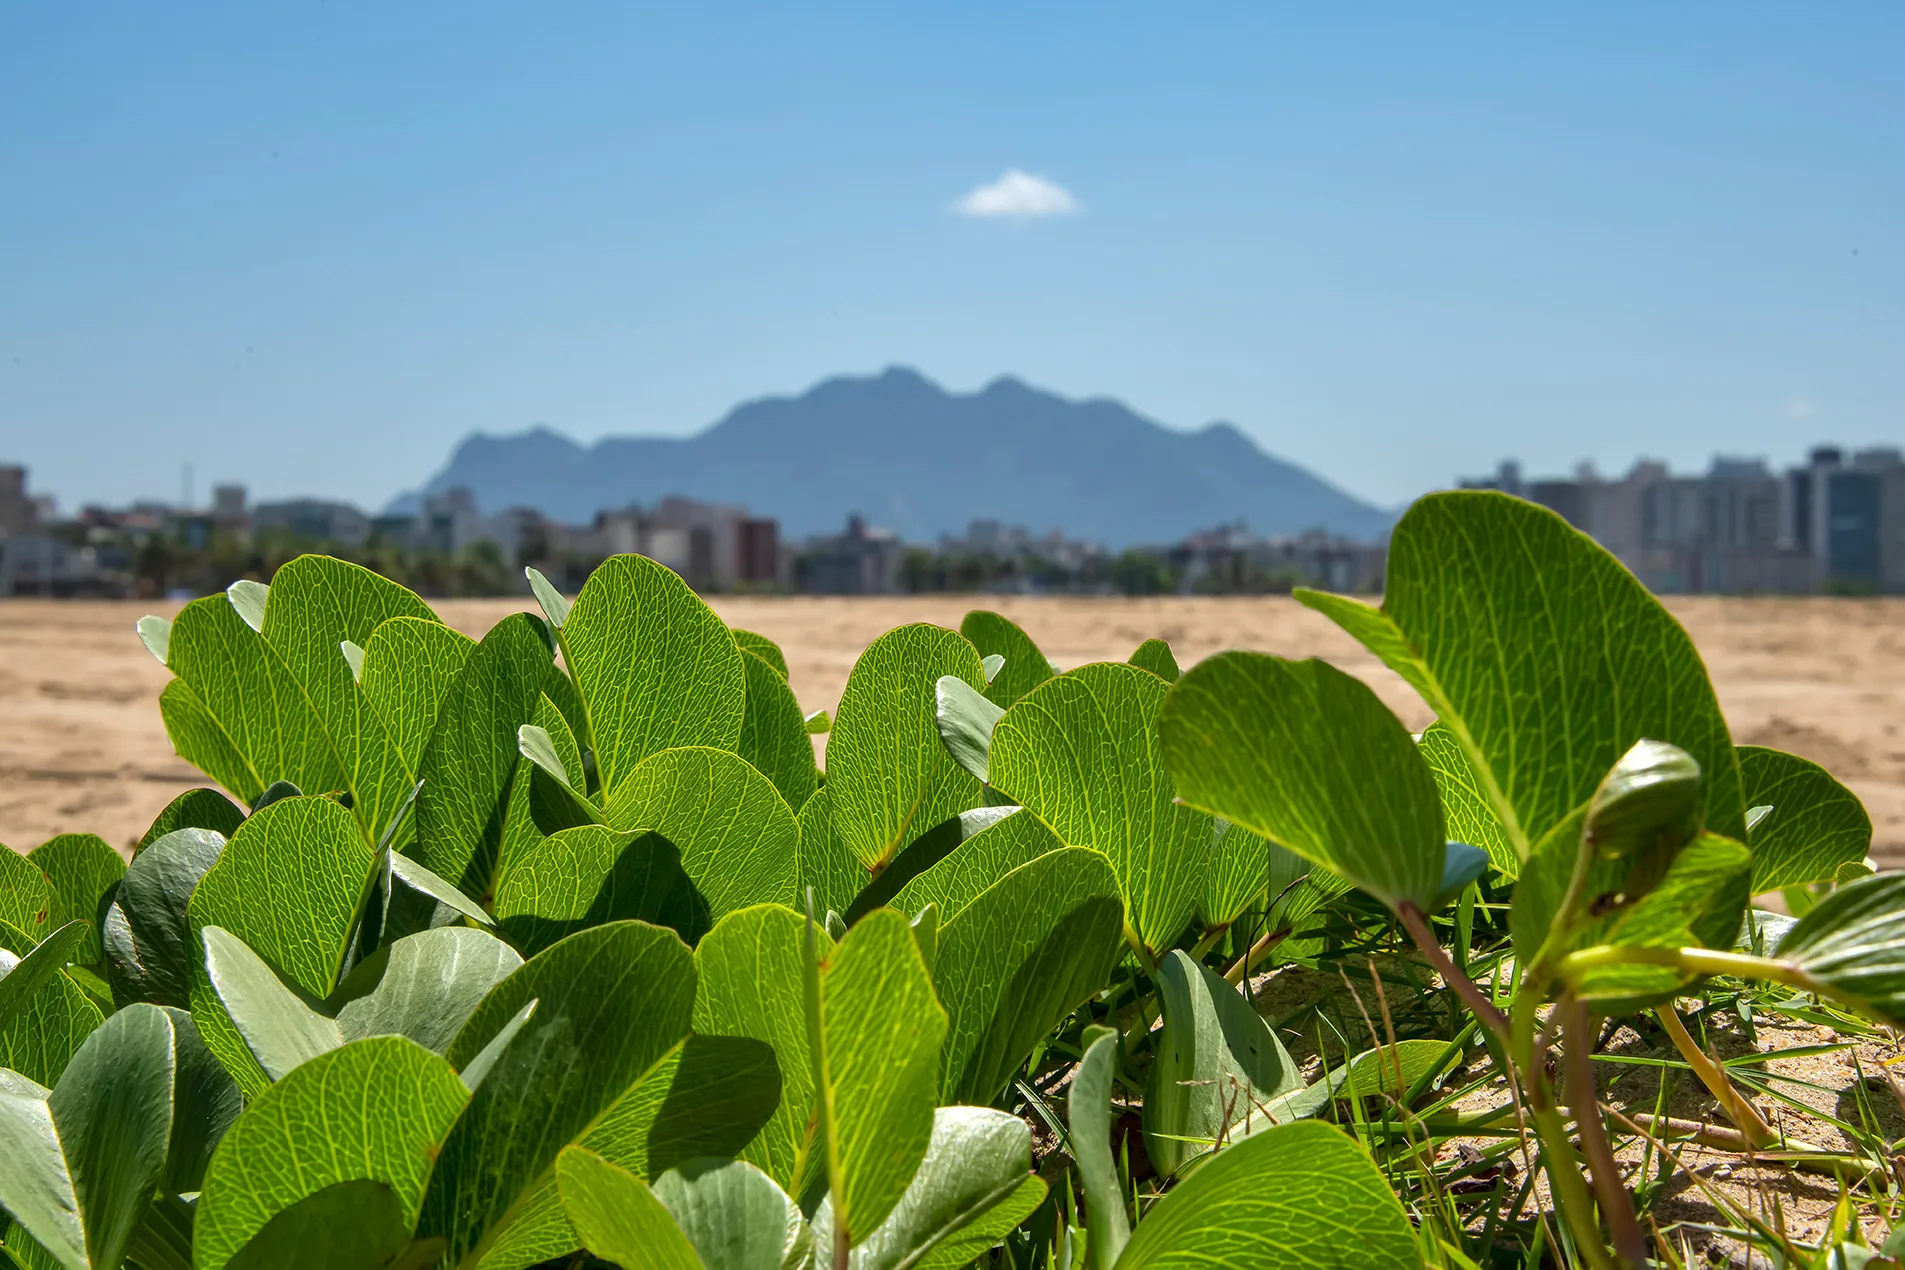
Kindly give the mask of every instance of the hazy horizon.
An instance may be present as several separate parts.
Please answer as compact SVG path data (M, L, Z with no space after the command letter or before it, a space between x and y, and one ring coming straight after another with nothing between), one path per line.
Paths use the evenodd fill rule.
M1603 6L1591 14L1204 10L973 5L939 13L847 4L814 9L385 8L346 2L309 9L15 5L0 14L0 165L0 461L23 461L64 506L178 496L180 464L191 463L198 490L237 479L262 499L305 494L376 506L428 477L463 436L547 426L587 444L609 435L690 435L748 401L899 363L963 393L1006 373L1070 398L1110 397L1178 431L1229 420L1263 449L1385 508L1514 456L1532 473L1563 473L1584 458L1613 474L1642 454L1698 471L1716 451L1793 462L1814 442L1873 445L1905 434L1904 82L1894 73L1905 10L1874 3L1813 12L1779 5Z

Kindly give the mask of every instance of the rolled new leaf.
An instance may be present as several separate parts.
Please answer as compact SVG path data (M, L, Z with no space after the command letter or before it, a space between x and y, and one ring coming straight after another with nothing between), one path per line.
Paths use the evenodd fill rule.
M1617 860L1645 853L1673 853L1699 833L1702 821L1700 764L1684 750L1664 742L1644 739L1637 741L1608 772L1589 801L1583 830L1599 858Z

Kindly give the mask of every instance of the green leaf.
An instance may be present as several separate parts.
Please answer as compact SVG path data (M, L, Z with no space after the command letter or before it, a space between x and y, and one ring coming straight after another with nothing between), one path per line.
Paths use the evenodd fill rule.
M874 1232L898 1204L931 1142L939 1052L948 1026L907 919L893 910L878 910L853 927L809 980L808 1023L820 1109L817 1123L835 1221L849 1247Z
M1516 857L1523 859L1552 826L1584 802L1615 761L1643 736L1677 745L1697 759L1706 777L1706 824L1721 835L1743 840L1745 807L1730 737L1704 667L1684 630L1620 562L1547 508L1491 491L1431 494L1412 505L1392 533L1383 608L1300 590L1300 600L1334 619L1414 687L1459 741Z
M608 792L604 818L619 829L657 832L676 848L690 892L674 901L686 910L676 923L691 943L728 912L763 902L793 903L798 883L800 832L793 812L767 779L733 752L703 747L669 749L648 757Z
M1224 929L1268 894L1273 898L1285 883L1271 884L1274 871L1292 871L1299 858L1245 828L1217 817L1212 824L1213 841L1208 869L1197 911L1199 922L1207 929Z
M806 714L803 719L806 730L810 735L824 735L830 733L833 723L830 713L823 708Z
M84 946L87 927L83 921L71 921L54 931L21 958L0 949L0 1020L9 1020L46 985L52 982L64 966L75 959L74 952Z
M1004 658L1004 668L991 678L985 689L988 699L1005 708L1055 674L1051 665L1026 633L1009 619L995 612L974 609L961 621L960 632L982 656L998 655Z
M698 745L731 751L738 741L745 707L745 673L740 652L726 626L676 573L645 557L622 555L605 560L590 576L559 632L566 662L587 711L592 737L578 737L584 748L594 751L603 790L612 790L647 757L668 748Z
M1435 778L1444 813L1446 832L1451 839L1478 847L1488 855L1491 866L1511 880L1519 875L1524 864L1512 843L1454 732L1446 725L1436 721L1419 736L1418 749Z
M780 669L744 648L743 659L746 675L746 708L738 744L738 754L768 778L790 807L797 812L818 786L818 776L812 744L798 704L786 682L784 667Z
M768 1176L752 1165L740 1160L702 1159L662 1173L653 1181L653 1192L687 1238L707 1270L775 1270L803 1264L813 1237L799 1207Z
M1785 887L1831 880L1842 865L1863 862L1871 849L1872 823L1859 799L1817 764L1794 755L1763 747L1741 746L1737 750L1746 803L1773 807L1764 821L1750 828L1748 841L1753 853L1752 892L1760 894Z
M307 1061L342 1046L344 1039L335 1020L310 1008L279 980L270 967L237 937L213 924L202 928L207 976L220 1004L254 1058L270 1080L277 1082Z
M893 859L906 845L944 820L981 803L980 782L953 762L941 741L935 715L935 685L942 676L953 675L979 690L985 683L979 655L963 637L939 627L917 624L897 628L876 639L858 659L844 689L828 746L827 759L835 835L862 867L873 872Z
M751 631L735 628L732 633L737 644L743 651L753 653L767 663L785 681L789 675L788 664L780 645L768 637Z
M1164 1018L1144 1096L1143 1128L1146 1151L1160 1175L1171 1176L1227 1138L1233 1127L1262 1114L1260 1108L1304 1085L1296 1064L1262 1018L1237 989L1178 949L1161 958L1157 983Z
M54 928L50 920L56 900L53 885L40 869L25 856L10 849L0 849L0 921L10 925L36 943ZM25 948L13 948L15 953L25 953Z
M559 831L544 839L510 870L497 891L496 914L499 928L512 943L533 955L573 933L611 921L636 919L664 925L670 912L669 901L684 882L678 853L672 845L658 835L618 831L604 826L589 825Z
M424 1201L418 1234L446 1238L451 1265L477 1260L507 1227L538 1183L548 1177L558 1151L587 1132L636 1080L687 1034L696 987L692 955L672 932L634 922L618 922L579 932L531 959L491 991L453 1041L448 1054L453 1067L467 1062L532 998L540 1005L479 1085L444 1143Z
M187 906L201 878L217 862L227 842L220 832L212 829L189 827L176 829L156 839L139 852L125 872L102 928L107 973L116 1001L122 1005L141 1000L186 1009L198 951L191 941L187 918ZM222 805L231 806L222 796L213 795Z
M338 1183L363 1180L384 1183L395 1198L405 1233L416 1220L435 1149L469 1098L448 1062L403 1037L361 1039L313 1059L267 1089L231 1127L206 1173L195 1222L195 1259L198 1270L218 1270L278 1214Z
M217 791L206 788L187 789L164 808L141 837L134 850L135 857L156 841L180 829L193 828L209 830L224 838L229 838L245 818L246 812Z
M686 1236L643 1179L578 1146L562 1150L554 1172L563 1211L581 1238L584 1247L599 1258L639 1270L703 1270L703 1264Z
M1786 935L1778 947L1777 959L1796 968L1819 991L1840 999L1874 1018L1896 1027L1905 1021L1905 872L1884 872L1843 885L1826 895Z
M313 1000L323 1000L337 984L363 904L379 872L377 857L359 832L353 816L333 800L315 795L282 799L254 813L237 832L192 892L186 911L191 947L200 948L203 928L216 925L232 933L270 966L276 975ZM227 1016L198 959L189 996L193 1017L204 1039L249 1096L256 1096L268 1081L243 1038ZM296 896L296 902L279 905L261 897Z
M1439 898L1446 852L1444 821L1435 782L1408 732L1365 684L1319 660L1293 662L1263 654L1231 652L1208 658L1189 671L1172 690L1159 721L1166 762L1184 800L1264 836L1352 880L1392 906L1406 902L1429 911Z
M418 771L422 786L416 806L417 845L410 853L431 870L458 885L466 894L477 898L489 893L497 866L508 783L516 764L519 728L535 717L551 655L540 624L528 614L514 614L497 623L468 656L442 701Z
M487 993L524 963L515 950L490 934L466 927L442 927L412 934L384 946L371 960L361 964L345 982L348 990L361 978L375 984L365 995L351 997L336 1013L337 1028L346 1041L381 1035L403 1035L433 1052L443 1053Z
M490 914L453 884L431 871L421 863L402 854L392 853L389 858L390 871L395 880L419 896L435 901L438 905L482 926L492 926L494 922Z
M187 603L174 621L167 666L179 677L161 694L161 709L169 737L180 756L206 772L245 803L253 803L273 781L286 778L304 790L325 791L346 789L350 775L321 718L290 668L223 595ZM348 680L348 670L338 657L338 670Z
M337 1183L313 1193L277 1212L240 1251L218 1265L235 1270L269 1270L293 1264L303 1270L384 1270L410 1243L409 1229L402 1219L402 1205L390 1187L375 1181L361 1179Z
M936 683L936 722L941 739L954 762L981 782L988 781L988 761L993 729L1005 712L1004 708L994 703L960 677L947 674Z
M693 1026L698 1034L749 1037L771 1046L778 1062L781 1095L775 1110L758 1134L736 1153L762 1169L784 1189L799 1193L805 1180L800 1171L808 1140L816 1087L802 990L804 919L791 910L775 905L760 905L728 914L700 941L694 953L699 985L693 1012ZM831 950L822 934L823 953Z
M55 974L0 1019L0 1065L43 1085L56 1082L69 1063L104 1018L100 1007L67 974Z
M988 1104L1005 1088L1033 1050L1072 1011L1104 988L1123 951L1123 905L1111 864L1101 853L1082 848L1068 848L1041 856L1003 876L941 927L932 968L934 987L951 1020L940 1081L941 1102Z
M339 649L343 641L367 645L379 625L395 616L435 620L434 612L412 592L362 567L326 556L304 555L287 563L274 573L260 636L281 659L317 716L345 774L355 810L369 840L378 842L410 796L417 779L378 712L371 707ZM313 793L335 787L304 782L279 772Z
M854 1247L848 1262L850 1270L903 1270L915 1266L940 1243L955 1237L996 1205L1009 1199L1031 1174L1031 1136L1029 1126L1017 1117L987 1107L951 1106L936 1110L929 1149L902 1198L882 1225ZM833 1213L830 1201L823 1201L814 1218L813 1237L817 1249L833 1247Z
M1170 946L1191 920L1199 898L1211 848L1211 818L1178 803L1160 751L1158 712L1170 687L1150 673L1122 663L1096 663L1053 678L1020 699L994 728L990 770L992 785L1045 820L1068 845L1096 847L1111 859L1125 899L1128 923L1141 942L1154 952Z
M869 881L869 874L836 833L832 811L833 797L831 786L822 784L803 806L796 817L800 838L799 873L799 893L803 898L812 888L817 912L846 912Z
M162 1193L174 1196L199 1192L207 1169L228 1130L244 1109L242 1093L206 1045L188 1013L172 1007L163 1007L172 1026L174 1067L172 1121L167 1160L162 1180Z
M1002 654L991 654L982 657L982 668L989 685L1003 670L1005 659Z
M191 894L186 917L194 933L214 924L238 937L291 983L317 1000L326 997L338 981L358 913L374 878L376 858L346 810L328 797L304 796L281 800L252 815L239 829Z
M377 626L365 648L359 682L364 697L379 714L410 771L418 771L426 743L437 723L438 709L477 642L439 621L415 617L395 617Z
M0 1170L0 1205L59 1263L69 1267L117 1268L165 1171L172 1124L175 1072L173 1017L160 1007L137 1004L115 1014L90 1035L51 1092L10 1072L0 1072L0 1155L10 1166Z
M1142 642L1129 659L1131 664L1152 672L1169 683L1175 683L1180 676L1180 669L1168 643L1162 639L1152 638Z
M57 928L75 920L87 922L87 932L74 961L84 965L96 965L103 957L99 931L127 865L97 834L60 834L29 853L28 860L42 871L54 889L49 926Z
M1160 1270L1167 1267L1248 1270L1269 1266L1302 1266L1309 1270L1363 1270L1377 1266L1416 1266L1416 1237L1390 1187L1365 1150L1330 1124L1310 1120L1276 1127L1220 1152L1158 1201L1146 1215L1116 1264L1119 1270Z
M942 923L950 923L990 887L1021 866L1066 846L1037 815L1018 807L987 807L965 812L908 850L875 884L907 869L903 883L886 902L905 913L917 913L929 904L937 906ZM951 839L942 853L918 862L920 867L908 868L919 848L937 846L942 833Z

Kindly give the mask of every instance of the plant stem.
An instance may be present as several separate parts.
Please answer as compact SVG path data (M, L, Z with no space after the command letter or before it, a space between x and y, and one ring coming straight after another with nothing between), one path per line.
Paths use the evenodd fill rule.
M1225 972L1224 979L1233 985L1241 985L1248 977L1250 963L1273 947L1291 933L1291 928L1286 926L1274 930L1268 931L1249 948L1242 957Z
M1685 1027L1671 1001L1655 1009L1657 1018L1689 1066L1712 1094L1752 1148L1763 1149L1775 1144L1779 1138L1748 1100L1740 1094L1723 1069L1700 1048Z
M1423 955L1452 989L1460 995L1479 1021L1506 1044L1508 1037L1508 1019L1481 988L1457 967L1436 939L1422 911L1411 903L1403 902L1395 910L1402 924Z
M1616 1270L1608 1255L1600 1230L1593 1217L1593 1202L1581 1175L1579 1160L1568 1140L1567 1129L1551 1098L1534 1095L1531 1111L1542 1146L1543 1161L1550 1180L1551 1193L1571 1231L1581 1255L1596 1270ZM1546 1085L1545 1075L1531 1072L1531 1089Z
M1601 1118L1592 1063L1593 1022L1583 1002L1570 993L1556 1006L1562 1016L1563 1060L1566 1065L1566 1091L1584 1152L1588 1159L1599 1204L1610 1231L1617 1256L1628 1270L1643 1270L1646 1262L1646 1241L1614 1155Z
M1699 947L1655 947L1603 945L1576 951L1563 958L1557 970L1570 982L1594 968L1616 964L1640 964L1664 966L1699 975L1722 975L1778 982L1809 992L1828 995L1826 989L1798 967L1776 959Z

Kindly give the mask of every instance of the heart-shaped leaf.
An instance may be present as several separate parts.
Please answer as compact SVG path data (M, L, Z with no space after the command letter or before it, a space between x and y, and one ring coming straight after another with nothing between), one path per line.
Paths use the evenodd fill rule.
M550 1176L558 1150L581 1137L648 1070L686 1035L696 989L692 954L672 932L633 922L615 922L572 935L530 960L492 990L453 1041L447 1056L455 1067L468 1061L533 998L540 1004L471 1096L470 1104L445 1139L425 1197L417 1233L446 1239L451 1264L483 1256L530 1193Z
M406 1238L417 1217L434 1150L469 1098L449 1063L405 1038L386 1036L356 1041L311 1060L262 1093L233 1125L205 1175L194 1227L195 1265L202 1270L218 1270L281 1213L335 1185L356 1181L380 1182L393 1194ZM326 1143L324 1151L310 1149L313 1142Z
M787 684L784 668L777 668L749 649L743 649L747 688L746 709L737 748L738 754L768 778L787 803L796 813L817 787L818 777L813 748L798 704Z
M272 1081L280 1080L308 1061L341 1046L344 1039L335 1020L307 1006L243 940L217 926L202 927L206 974L220 1006L262 1071Z
M982 656L1001 656L1004 660L1003 668L989 678L985 690L988 699L1005 708L1056 673L1027 633L1009 619L995 612L974 609L961 621L960 632Z
M603 789L613 790L641 761L662 750L688 745L732 750L738 741L745 707L745 672L739 648L722 620L671 569L645 557L618 554L594 569L558 632L565 660L585 708L591 734L576 739L594 753Z
M829 911L846 913L869 883L870 875L835 831L831 786L822 784L800 809L796 819L800 835L799 894L803 897L812 891L817 914Z
M1103 989L1124 950L1122 901L1110 862L1098 851L1067 847L1042 856L1007 873L940 927L932 967L934 987L951 1020L939 1084L941 1101L989 1104L1024 1064L1032 1049L1079 1005Z
M1443 808L1447 834L1455 841L1471 844L1486 852L1492 867L1511 879L1519 876L1524 863L1510 842L1500 819L1453 730L1442 722L1433 723L1418 738L1418 749L1434 775Z
M1743 746L1737 749L1746 805L1771 807L1771 812L1748 831L1753 858L1752 893L1759 894L1785 887L1831 880L1842 865L1864 861L1871 848L1872 823L1859 799L1817 764L1789 753L1761 747Z
M612 920L641 920L665 925L670 913L669 901L684 884L679 851L659 835L620 831L603 826L588 825L555 832L525 854L500 885L495 905L500 930L518 947L533 955L571 934Z
M75 1055L103 1019L102 1010L74 980L54 967L54 972L0 1016L0 1065L44 1086L55 1083ZM58 955L56 951L28 971L29 979L38 977ZM0 953L0 965L12 960L13 953ZM19 972L27 959L22 958L7 975ZM0 923L0 935L11 929ZM39 949L31 947L28 958Z
M1158 989L1164 1020L1145 1091L1143 1125L1146 1152L1161 1175L1174 1175L1224 1141L1234 1127L1261 1113L1260 1108L1304 1085L1299 1070L1275 1034L1237 989L1180 950L1172 950L1159 962Z
M992 785L1041 817L1069 845L1093 847L1109 857L1120 881L1129 923L1139 940L1154 952L1170 946L1190 922L1198 902L1211 848L1211 817L1178 804L1161 752L1157 720L1169 686L1155 675L1124 663L1095 663L1053 678L1021 698L994 727L990 768Z
M1252 831L1218 817L1212 823L1213 840L1209 866L1197 911L1200 923L1206 930L1226 928L1251 907L1281 892L1284 882L1272 882L1279 871L1288 869L1296 857Z
M1729 733L1702 662L1682 627L1619 561L1551 510L1494 491L1429 494L1412 505L1391 534L1382 609L1344 598L1299 590L1298 599L1334 619L1415 688L1459 742L1516 858L1524 860L1547 830L1584 802L1610 767L1636 741L1647 736L1688 750L1706 775L1706 825L1725 836L1743 841L1745 805Z
M443 1053L488 991L523 964L523 959L506 943L480 930L452 926L427 930L395 940L354 970L341 989L349 993L359 981L375 984L366 994L349 998L335 1014L338 1028L345 1041L371 1036L402 1035L436 1053Z
M954 763L941 741L935 714L935 685L942 676L957 676L977 691L986 685L978 653L962 636L939 627L919 624L898 627L875 640L859 657L842 695L827 749L828 778L835 835L865 870L878 871L912 841L943 821L981 803L980 781Z
M1393 906L1407 902L1427 911L1440 896L1446 852L1443 815L1435 782L1409 733L1364 683L1319 660L1293 662L1263 654L1232 651L1199 662L1172 690L1159 721L1166 763L1184 800L1273 840L1307 859L1340 873Z
M99 932L116 890L128 866L98 835L81 833L56 836L29 853L28 860L41 870L53 887L53 901L49 925L56 928L76 920L86 923L87 933L73 961L83 965L95 965L104 958Z
M1407 1266L1417 1264L1416 1236L1386 1180L1365 1150L1333 1126L1315 1120L1273 1127L1217 1154L1152 1206L1116 1263L1119 1270L1204 1266L1301 1266L1318 1270L1363 1270L1376 1266Z
M219 831L201 828L176 829L146 845L127 868L105 920L102 933L108 978L119 1005L142 1001L188 1008L193 969L199 958L190 941L187 917L188 904L201 878L217 862L227 842ZM226 807L232 805L220 796L212 795Z
M851 1270L902 1270L916 1265L939 1244L954 1238L998 1204L1010 1199L1031 1174L1031 1136L1028 1124L1016 1117L987 1107L951 1106L936 1110L929 1148L903 1197L880 1227L853 1248L848 1264ZM816 1248L834 1247L832 1203L824 1201L814 1216L813 1237Z

